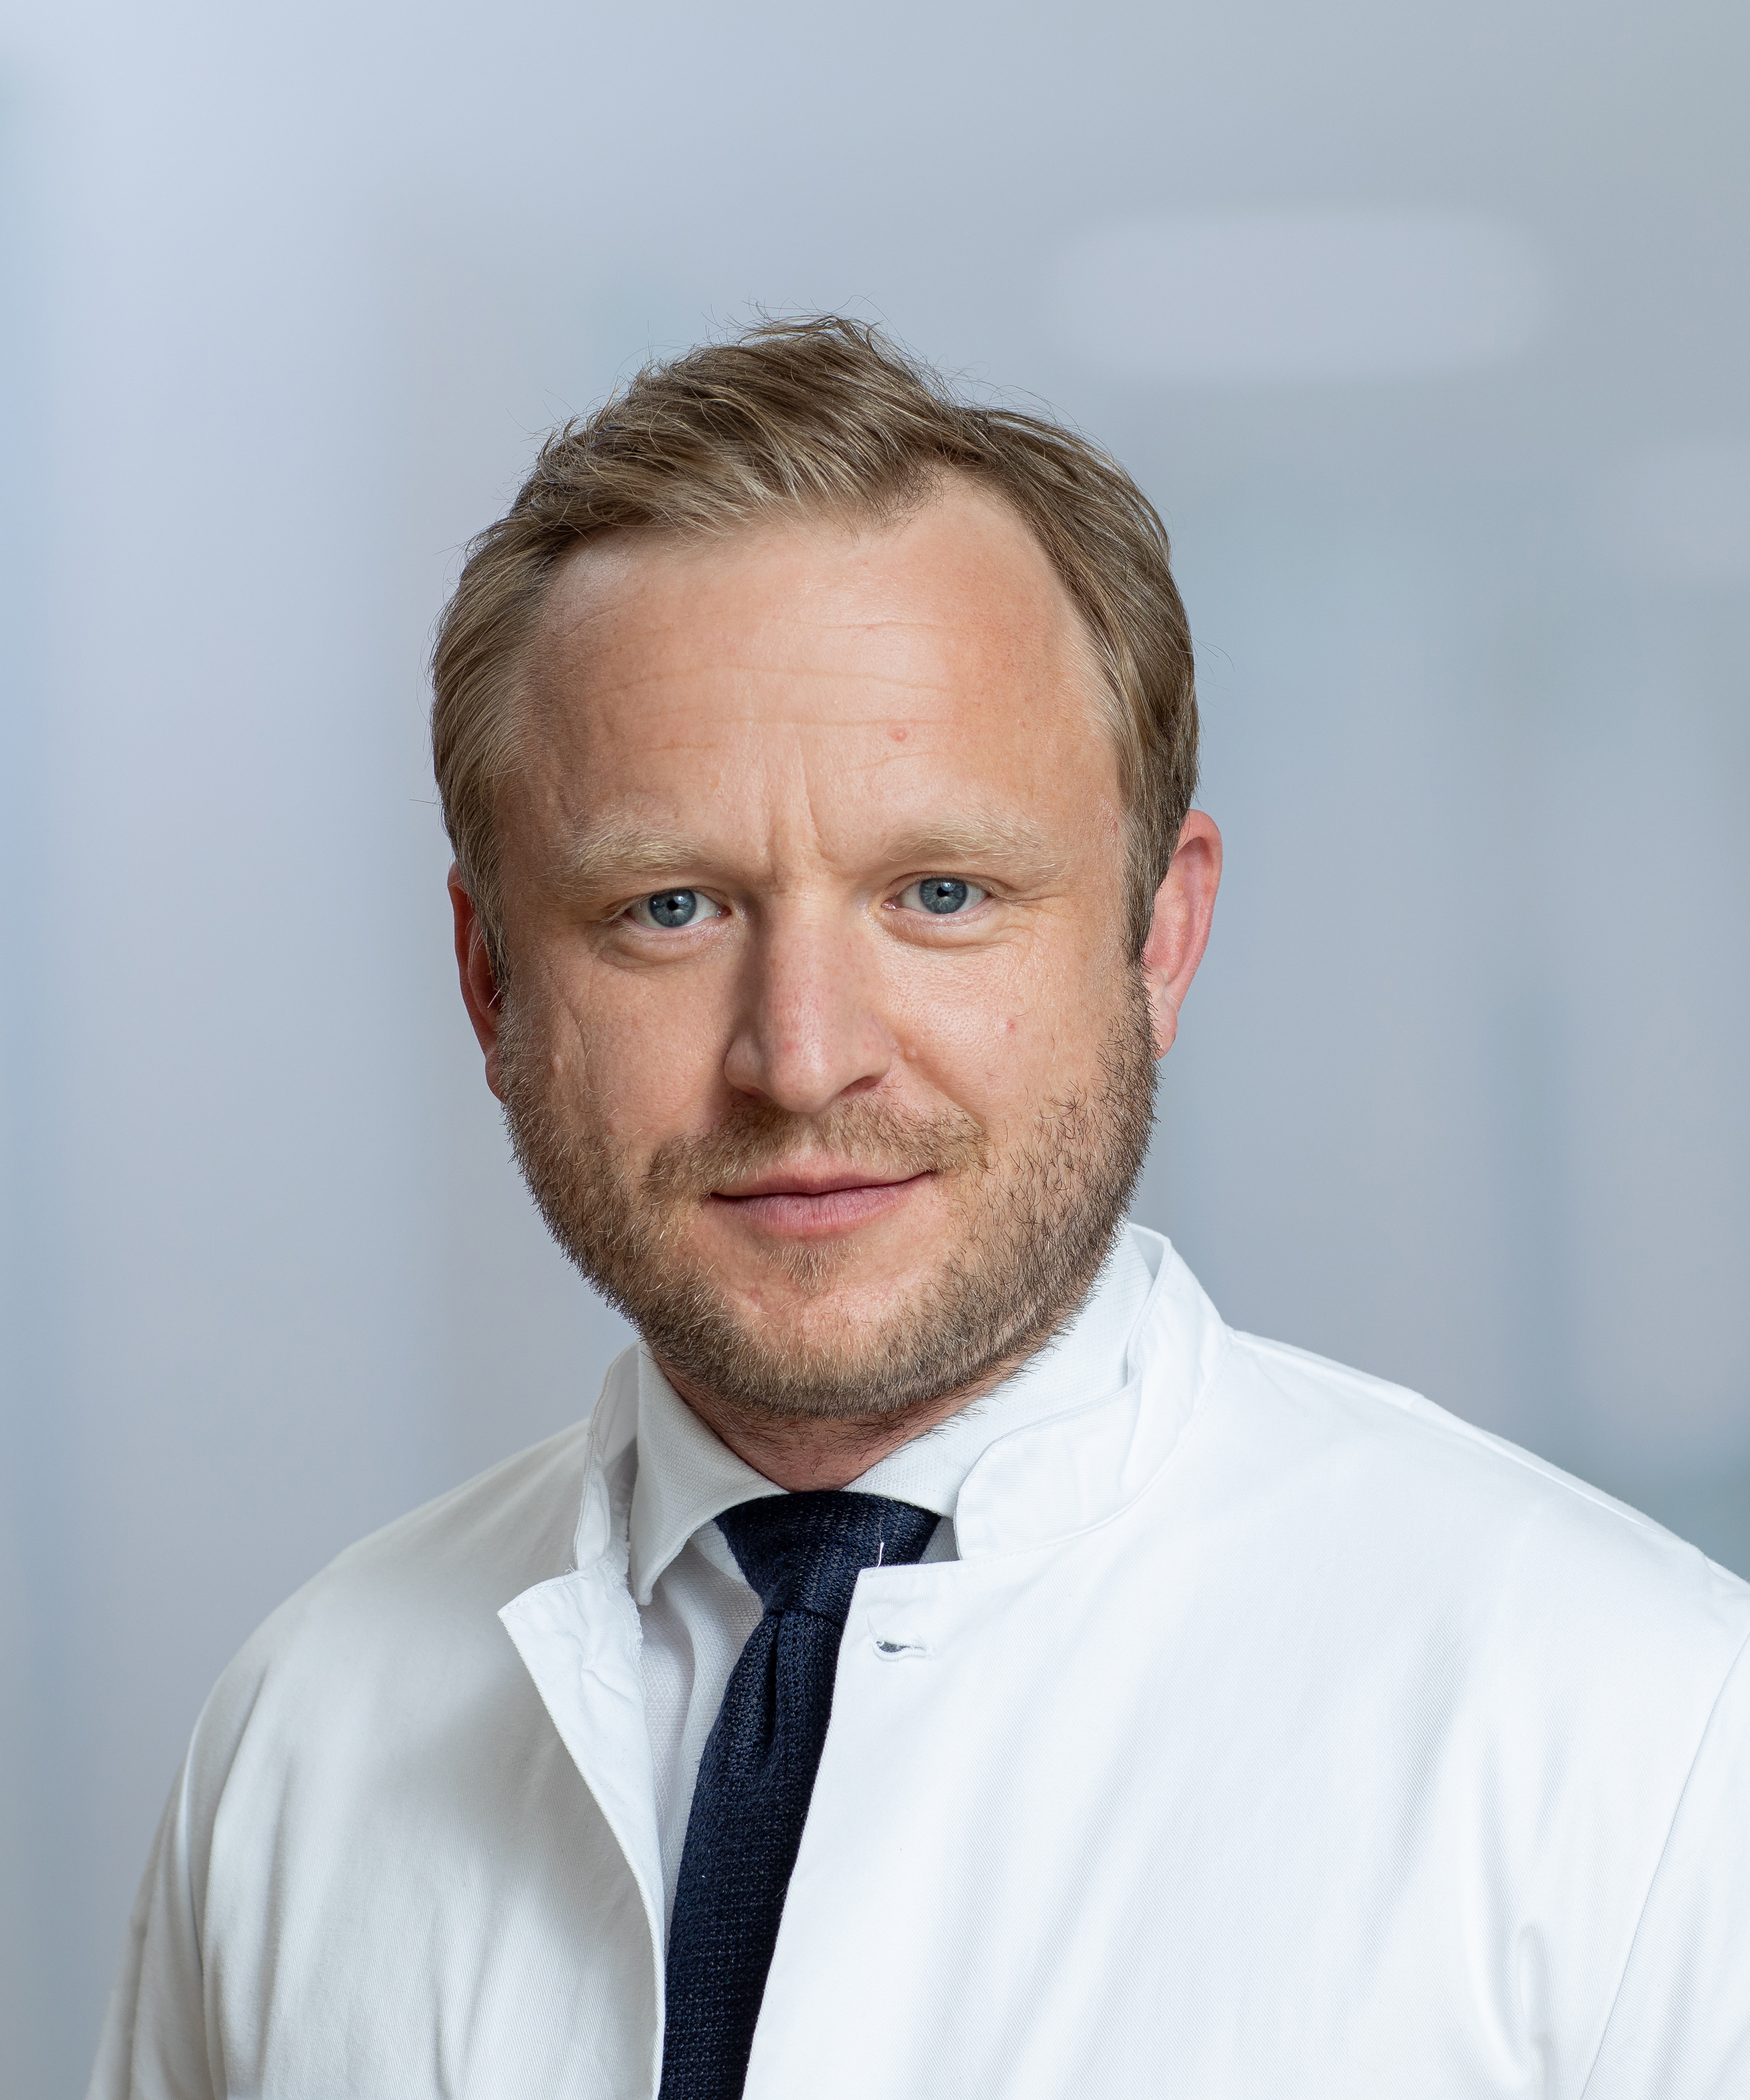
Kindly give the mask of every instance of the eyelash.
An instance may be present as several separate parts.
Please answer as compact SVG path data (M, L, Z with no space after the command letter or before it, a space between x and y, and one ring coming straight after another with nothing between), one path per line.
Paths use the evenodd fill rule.
M926 917L946 920L966 916L989 898L990 892L980 885L962 877L938 875L915 879L903 889L893 902L904 907L904 901L914 892L920 893L917 904L905 908L918 911ZM958 889L966 893L964 907L951 911L935 912L923 901L921 893L928 885Z
M646 930L656 932L682 931L723 915L723 908L705 893L688 886L677 886L670 889L646 894L625 907L621 915ZM665 926L640 915L661 900L687 898L695 900L696 908L679 924Z
M678 886L669 890L649 893L623 907L620 915L648 932L679 932L724 915L724 908L704 893L687 886ZM924 917L942 920L966 917L988 898L991 893L982 885L958 876L932 876L914 879L890 900L892 905ZM693 899L693 907L679 923L664 924L647 914L661 902L684 898ZM923 893L928 885L962 892L963 901L952 911L935 911L924 900ZM917 893L917 902L908 906L905 900Z

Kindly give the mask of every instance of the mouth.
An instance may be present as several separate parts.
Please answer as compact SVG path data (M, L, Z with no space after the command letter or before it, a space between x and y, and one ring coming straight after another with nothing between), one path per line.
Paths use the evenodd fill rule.
M900 1208L936 1177L934 1169L911 1175L885 1176L869 1169L820 1164L775 1169L729 1189L713 1191L709 1201L738 1221L786 1238L827 1236L851 1229Z

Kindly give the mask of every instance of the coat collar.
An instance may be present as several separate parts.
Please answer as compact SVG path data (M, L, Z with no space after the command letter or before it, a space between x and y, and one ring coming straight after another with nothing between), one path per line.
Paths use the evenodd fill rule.
M590 1428L572 1570L533 1586L511 1600L498 1615L525 1665L552 1722L626 1860L643 1902L659 2018L652 2041L652 2089L659 2067L665 1937L665 1890L640 1659L641 1626L626 1579L628 1527L636 1412L635 1353L628 1350L611 1367Z
M881 1460L850 1485L854 1490L896 1498L953 1519L965 1482L990 1445L1022 1427L1098 1402L1118 1392L1127 1381L1133 1335L1160 1270L1160 1242L1132 1229L1121 1232L1086 1299L1057 1336L990 1392ZM678 1396L645 1347L636 1352L636 1454L630 1518L628 1580L640 1608L650 1604L655 1583L691 1539L729 1507L783 1492L725 1446Z
M1042 1419L1032 1419L991 1441L967 1474L954 1512L958 1555L969 1561L1071 1535L1115 1514L1142 1492L1167 1459L1230 1344L1229 1332L1189 1270L1164 1237L1131 1225L1131 1238L1152 1272L1152 1282L1131 1333L1126 1383L1102 1401L1074 1404ZM624 1352L610 1369L593 1422L575 1542L575 1565L581 1571L606 1564L623 1588L627 1581L641 1381L639 1349ZM750 1492L772 1491L750 1468Z
M1169 1460L1182 1431L1226 1353L1231 1337L1189 1270L1163 1236L1132 1226L1155 1269L1154 1282L1132 1333L1127 1383L1109 1398L1027 1424L991 1443L968 1476L956 1511L956 1531L961 1560L972 1561L1054 1542L1106 1521L1140 1495Z

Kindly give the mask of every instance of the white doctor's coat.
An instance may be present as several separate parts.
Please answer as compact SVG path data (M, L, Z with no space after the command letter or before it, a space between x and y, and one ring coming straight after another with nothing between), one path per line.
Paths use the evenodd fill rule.
M1496 2095L1747 2100L1750 2076L1750 1590L1654 1526L1402 1391L1225 1329L1177 1257L1151 1242L1159 1273L1116 1398L997 1440L968 1476L956 1515L960 1560L864 1573L842 1639L833 1718L753 2048L748 2100L1041 2100L1155 2093L1208 2100L1474 2100ZM92 2091L101 2098L630 2100L656 2091L662 2023L662 1893L634 1610L625 1580L636 1379L622 1358L592 1419L351 1548L269 1620L225 1674L201 1718L148 1867Z

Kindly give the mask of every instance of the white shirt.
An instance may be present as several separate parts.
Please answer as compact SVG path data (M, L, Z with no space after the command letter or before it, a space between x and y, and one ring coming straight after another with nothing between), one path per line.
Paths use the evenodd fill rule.
M839 1648L832 1717L753 2039L745 2100L1061 2100L1075 2093L1159 2100L1745 2100L1750 2072L1750 1589L1642 1518L1402 1389L1227 1328L1163 1241L1132 1231L1155 1281L1130 1335L1122 1387L993 1436L953 1497L956 1559L864 1572ZM272 1617L226 1670L198 1721L143 1882L91 2089L99 2100L656 2100L665 2022L665 1890L638 1607L628 1579L641 1395L634 1351L612 1370L593 1417L353 1546Z
M762 1614L761 1600L743 1577L715 1519L739 1503L785 1492L732 1453L683 1401L642 1346L638 1358L637 1474L630 1507L629 1579L642 1619L644 1703L651 1741L667 1913L671 1913L699 1762L736 1660ZM1121 1233L1083 1306L1049 1345L987 1395L888 1456L850 1484L853 1490L890 1497L936 1512L942 1520L922 1557L926 1563L957 1559L952 1520L961 1485L990 1444L1032 1422L1107 1399L1125 1383L1129 1339L1155 1277L1138 1241Z

